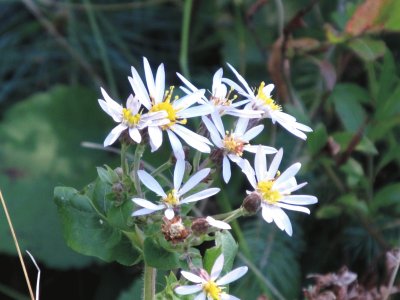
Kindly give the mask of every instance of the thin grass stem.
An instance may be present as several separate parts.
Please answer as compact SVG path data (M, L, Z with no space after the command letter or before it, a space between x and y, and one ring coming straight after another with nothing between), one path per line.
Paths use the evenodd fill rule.
M31 285L26 267L24 261L19 245L13 225L3 196L1 190L0 191L0 198L6 217L12 236L17 250L18 255L23 271L31 299L35 300L35 298Z

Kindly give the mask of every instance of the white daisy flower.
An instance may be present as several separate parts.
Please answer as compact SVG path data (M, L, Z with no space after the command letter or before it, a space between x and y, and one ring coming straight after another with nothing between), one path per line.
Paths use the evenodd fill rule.
M244 88L243 88L230 79L223 78L222 81L228 84L236 90L237 92L251 101L245 108L252 108L256 110L261 110L264 112L262 117L271 119L273 123L277 122L288 131L298 137L304 140L308 137L304 132L312 132L312 129L304 124L298 123L294 117L286 113L282 112L282 107L275 102L272 98L271 93L274 88L273 84L266 85L262 81L257 90L257 95L249 86L243 77L229 64L228 65L231 69Z
M99 104L104 111L114 119L114 121L120 123L109 133L104 142L104 147L108 146L114 143L124 130L128 129L129 135L136 143L141 143L141 135L139 130L141 130L149 126L161 126L167 123L165 120L166 112L155 112L144 114L140 113L141 104L138 99L130 95L126 102L126 109L111 98L102 87L101 90L104 99L98 99Z
M237 164L241 168L244 173L248 172L252 172L252 168L247 160L242 158L243 151L247 151L252 153L256 153L258 146L251 145L249 144L250 140L254 138L264 130L264 125L259 125L247 130L249 119L243 118L238 119L235 130L233 132L225 131L222 122L219 127L214 124L206 117L202 117L203 122L206 126L210 134L211 139L216 147L222 151L223 158L222 162L223 178L226 184L229 182L231 175L231 169L229 160ZM265 154L272 154L277 152L276 148L265 146L261 146L261 148Z
M301 188L308 183L297 184L295 177L301 166L300 162L292 165L281 174L278 170L283 154L283 149L279 150L273 159L268 169L265 155L261 147L258 147L254 163L255 175L250 173L245 173L254 190L253 192L247 192L248 194L257 193L261 199L262 216L266 222L271 223L273 220L279 228L285 231L290 237L292 234L292 228L291 223L287 215L283 209L298 211L310 214L310 210L300 205L308 205L318 203L316 196L304 195L291 195L291 193Z
M184 159L184 152L180 141L177 136L183 139L187 144L201 152L210 153L210 141L206 138L188 129L184 126L189 118L206 115L211 113L210 107L206 105L191 106L197 102L204 94L204 90L199 90L191 94L181 98L175 98L172 102L173 86L165 92L165 73L163 64L159 65L155 79L147 59L143 58L147 89L135 68L131 67L132 73L132 77L128 77L136 97L151 113L163 111L167 113L165 120L168 122L159 126L153 126L148 128L152 152L157 150L161 146L163 141L162 136L163 131L166 131L176 158L179 159Z
M248 270L247 266L240 267L235 269L218 279L222 271L224 264L224 257L222 253L216 260L211 270L211 274L209 274L202 268L197 274L185 271L181 271L181 275L188 280L196 284L194 285L185 285L179 286L174 289L175 293L181 295L186 295L198 293L195 298L195 300L240 300L240 299L224 292L225 286L245 275Z
M210 168L203 169L191 176L186 183L182 185L182 182L185 170L185 160L177 160L174 171L173 188L170 192L165 192L161 186L150 174L143 170L138 170L138 175L141 182L149 189L161 197L159 205L141 198L133 198L132 201L143 208L136 211L131 216L137 216L149 214L161 210L165 210L165 217L170 220L175 216L174 209L175 208L183 204L199 201L212 196L219 192L220 188L209 188L188 196L183 196L199 184L202 180L206 178L210 172Z
M228 91L227 87L222 81L223 69L219 68L215 73L213 77L212 88L212 93L210 99L208 99L203 95L199 101L199 103L205 104L210 106L212 111L211 116L214 123L218 124L222 124L221 117L223 115L230 115L238 117L247 118L260 118L263 112L264 111L258 111L251 109L239 109L237 108L249 102L251 100L244 100L237 102L232 102L236 99L236 95L230 98L232 90ZM177 73L178 76L186 86L186 87L181 86L180 88L188 95L200 91L182 75Z

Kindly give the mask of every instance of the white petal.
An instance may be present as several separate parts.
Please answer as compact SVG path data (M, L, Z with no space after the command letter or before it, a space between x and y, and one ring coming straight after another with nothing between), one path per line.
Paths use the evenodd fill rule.
M185 271L181 271L181 275L188 280L195 283L205 283L206 281L204 279L197 275L190 272Z
M217 228L222 229L228 230L232 228L231 227L228 223L218 220L215 219L210 216L206 217L206 221L210 224L209 225Z
M178 117L181 118L189 118L207 115L212 113L214 109L213 108L213 107L207 104L203 104L205 105L199 105L192 107L186 109L182 111L177 113Z
M133 216L138 216L150 214L156 211L156 210L149 209L145 208L144 208L133 212L132 215Z
M139 112L141 104L140 101L131 94L130 94L128 98L127 97L126 106L130 111L131 109L132 114L137 114Z
M167 132L170 142L173 152L177 160L184 160L185 158L185 154L181 143L174 133L170 130L167 130Z
M296 185L289 186L285 188L279 188L279 192L284 195L287 195L297 190L298 190L303 187L308 183L306 182Z
M275 84L269 84L265 86L262 91L263 91L263 92L267 97L271 98L271 93L275 86L273 85Z
M240 299L232 295L226 294L227 293L222 293L220 296L221 300L240 300Z
M238 84L231 80L227 78L222 78L222 82L227 84L229 86L233 88L240 94L246 97L254 97L254 95L247 92L241 87Z
M140 143L141 141L141 136L139 130L136 128L129 128L129 134L133 141L137 142L135 143Z
M127 126L123 124L119 124L114 128L112 130L106 138L104 142L104 147L106 147L114 143L125 129L127 129Z
M210 276L213 281L215 281L219 276L220 275L224 265L224 255L222 254L220 254L215 261L213 266L211 272Z
M273 159L268 170L267 177L267 179L271 180L271 179L275 178L275 176L278 170L281 160L282 160L283 152L282 147L276 154Z
M139 170L137 173L141 182L149 189L151 190L159 196L162 197L167 197L160 184L149 174L145 171L143 170Z
M135 95L139 100L147 109L151 109L151 101L149 97L148 93L143 83L143 82L138 73L134 67L131 67L132 77L128 77L128 79L130 83Z
M218 280L217 279L216 284L220 286L222 285L226 285L240 278L246 274L248 270L248 267L246 266L242 266L244 267L240 267L233 270Z
M277 203L276 206L278 206L282 208L294 211L304 212L302 213L310 214L310 210L306 207L293 205L283 203L279 202L281 203Z
M206 153L210 153L211 149L210 148L207 144L211 144L211 142L207 139L206 138L207 142L202 141L205 139L205 138L177 124L173 125L174 132L182 138L187 144L201 152Z
M246 131L249 121L249 119L247 118L239 118L236 124L235 130L235 134L236 134L242 138L240 139L242 139L248 142L251 138L249 139L245 138L243 135ZM258 125L261 126L263 127L263 125Z
M156 151L161 145L163 140L162 139L162 131L159 127L151 126L149 127L148 128L148 133L149 135L151 148L152 152Z
M203 292L199 294L192 300L206 300L206 296Z
M223 74L223 69L221 68L215 72L213 76L212 89L212 94L215 95L216 93L216 89L221 85L221 81Z
M175 293L179 294L180 295L187 295L196 293L202 290L202 285L186 285L182 286L179 286L174 289Z
M263 131L264 127L263 125L259 125L252 128L248 131L242 136L242 139L246 141L249 141L254 138L258 135Z
M164 213L165 217L169 220L173 219L175 214L173 209L171 208L167 208Z
M229 160L226 155L223 158L222 167L223 165L223 178L226 184L227 183L228 183L231 177L231 169Z
M292 232L293 233L291 224L290 220L287 215L280 207L274 206L272 208L271 206L272 212L272 216L277 226L282 230L286 231L286 233L290 236L292 236Z
M257 190L257 182L255 177L255 173L254 171L252 172L244 172L249 182L255 190L256 188Z
M253 92L249 86L244 78L237 72L235 68L228 63L227 64L229 67L233 72L237 78L242 84L245 88L247 92L249 95L253 94Z
M199 90L176 100L172 103L173 108L178 111L187 109L189 107L195 103L198 102L199 98L200 100L204 94L205 90L203 89L201 90Z
M147 200L140 198L132 198L131 200L138 205L144 208L150 209L154 211L159 210L165 208L165 205L157 205Z
M217 130L221 136L225 136L225 131L221 117L218 111L214 111L211 115L211 117L215 126Z
M215 145L219 148L222 148L223 146L222 140L219 134L217 129L213 123L206 117L202 117L203 122L208 130L210 134L211 139Z
M318 200L315 196L305 195L291 195L289 196L285 196L281 201L285 203L299 205L307 205L314 204L318 202Z
M184 195L187 192L200 183L203 179L207 177L210 172L211 169L210 168L206 168L200 170L190 177L188 181L183 185L181 189L179 189L178 194L180 196Z
M215 89L213 89L213 96L220 99L224 99L226 97L228 90L227 92L227 87L226 85L221 83L222 84L217 85Z
M184 76L177 72L176 75L177 73L177 75L186 86L193 92L197 91L198 89L191 83L189 83L191 82L184 77Z
M293 177L297 174L301 167L301 165L300 163L296 163L292 165L281 174L277 179L274 184L274 186L278 186L287 180Z
M257 150L257 152L255 156L255 164L254 168L256 173L258 183L259 182L265 180L267 172L266 167L267 162L266 161L266 157L261 146L259 146Z
M115 102L116 107L114 108L107 102L101 99L98 99L98 102L103 110L109 115L112 117L115 122L121 122L122 120L122 111L123 107L116 103Z
M267 203L266 205L262 205L262 216L264 220L268 223L271 223L273 221L272 212L269 205Z
M210 188L205 190L204 190L189 196L181 201L179 202L182 204L199 201L212 196L218 193L221 190L218 188Z
M185 170L185 160L181 159L177 159L174 171L174 189L178 191L181 185Z
M243 149L244 150L251 153L257 153L258 146L259 147L261 147L264 154L272 154L277 153L277 150L275 148L267 146L257 145L250 145L248 144L244 146Z
M155 103L161 103L163 99L165 90L165 75L164 64L160 64L157 70L156 77L155 86L156 84L155 96L154 94L155 99Z
M155 84L153 74L149 63L146 57L143 57L143 62L145 73L145 75L147 86L150 96L156 96L154 95L155 89Z

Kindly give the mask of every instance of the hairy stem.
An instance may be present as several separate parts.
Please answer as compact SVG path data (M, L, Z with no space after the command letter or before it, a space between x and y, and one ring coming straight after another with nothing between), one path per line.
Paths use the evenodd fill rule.
M133 165L133 177L134 185L137 193L140 197L144 197L143 196L141 189L140 181L137 173L140 167L141 159L145 150L145 144L138 144L135 151Z
M155 294L156 271L156 269L145 264L144 269L144 285L143 296L143 300L154 300Z

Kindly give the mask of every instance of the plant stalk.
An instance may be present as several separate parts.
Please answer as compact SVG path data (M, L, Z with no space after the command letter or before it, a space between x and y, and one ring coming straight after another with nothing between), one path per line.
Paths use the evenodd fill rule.
M156 273L156 269L145 264L144 269L144 285L143 296L143 300L154 300L155 296L155 291Z
M137 193L140 197L144 197L143 196L141 189L140 181L137 173L140 167L141 159L145 150L145 144L138 144L135 151L133 163L133 177L134 185Z

